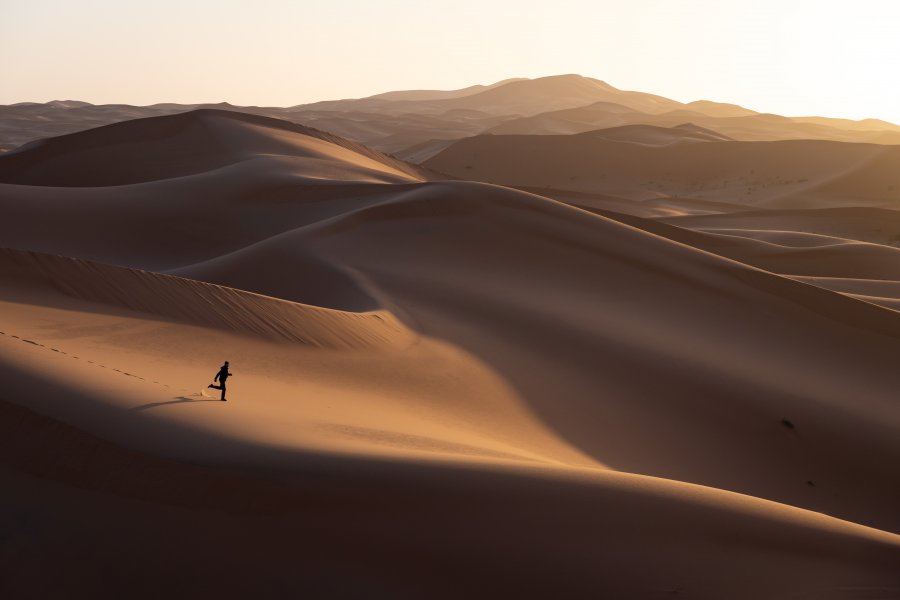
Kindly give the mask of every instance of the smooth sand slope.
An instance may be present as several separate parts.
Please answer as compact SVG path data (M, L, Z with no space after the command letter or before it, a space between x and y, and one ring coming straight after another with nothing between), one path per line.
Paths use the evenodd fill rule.
M897 376L892 360L900 346L900 314L881 306L725 258L678 240L542 196L482 183L451 181L336 138L269 119L201 111L120 124L41 143L0 159L0 240L0 356L4 494L5 532L0 558L10 574L0 584L17 595L121 593L140 597L181 596L475 597L770 598L896 597L900 590ZM223 359L232 361L228 403L202 390ZM698 239L736 237L689 230Z

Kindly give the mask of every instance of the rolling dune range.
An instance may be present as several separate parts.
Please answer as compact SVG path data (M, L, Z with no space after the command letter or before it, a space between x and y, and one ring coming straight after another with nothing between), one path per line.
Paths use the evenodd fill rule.
M900 598L900 444L895 357L900 346L900 279L892 182L899 158L893 146L803 140L751 143L705 127L631 126L568 136L480 136L453 143L418 167L328 133L259 115L201 110L126 122L36 142L0 157L0 363L4 436L4 540L0 557L14 575L0 583L16 595L117 590L138 597L307 593L343 597L529 596L655 598ZM227 404L201 394L202 388L225 357L234 371ZM434 105L482 111L484 97L420 97ZM771 183L744 195L733 179L752 177ZM53 577L43 577L46 557L59 559ZM663 110L665 99L636 99Z
M456 90L417 90L390 92L365 98L326 101L288 107L246 107L227 104L187 104L164 103L147 106L116 104L95 105L73 99L43 103L26 102L0 107L0 151L10 150L28 142L131 119L168 115L199 109L231 110L282 119L318 128L419 164L457 140L480 134L554 135L580 133L619 126L639 125L669 128L691 123L737 140L756 141L808 139L900 145L900 126L877 119L852 120L818 117L791 117L762 113L732 104L702 100L684 103L649 93L621 90L601 80L570 74L529 79L513 79Z

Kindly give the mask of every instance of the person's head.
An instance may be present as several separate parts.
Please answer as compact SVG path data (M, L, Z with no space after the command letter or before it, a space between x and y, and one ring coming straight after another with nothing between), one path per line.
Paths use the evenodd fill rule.
M226 360L224 363L224 366L228 366L229 364L230 363Z

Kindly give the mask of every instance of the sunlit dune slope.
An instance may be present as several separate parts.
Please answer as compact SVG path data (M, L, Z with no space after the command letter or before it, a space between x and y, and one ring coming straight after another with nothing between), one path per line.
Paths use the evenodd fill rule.
M5 561L16 575L3 581L9 591L40 592L60 589L53 578L39 577L47 556L63 558L73 551L116 574L63 559L54 572L68 580L67 590L85 593L119 591L144 599L168 592L187 570L199 583L191 588L229 599L260 592L260 581L280 589L302 588L310 594L380 597L534 595L583 595L601 590L638 598L657 598L661 591L680 590L698 598L742 598L814 592L821 598L843 598L849 586L861 596L889 589L896 582L891 573L897 554L895 537L795 509L691 486L609 472L592 475L455 469L369 461L318 460L301 467L302 477L261 477L245 470L203 467L127 451L65 425L2 403L6 447L24 450L29 463L0 474L9 491L1 502L36 523L52 519L54 529L34 532L29 546L9 539ZM103 552L103 541L127 535L142 540L127 553ZM45 452L31 452L37 441ZM43 482L27 474L40 472Z
M5 563L16 574L3 582L10 592L51 592L60 588L53 578L37 576L46 568L46 558L79 555L90 562L61 560L53 572L67 580L67 591L90 593L122 592L143 599L171 592L171 581L180 581L187 570L197 582L191 589L229 599L260 593L260 588L303 589L307 594L379 597L489 597L507 594L582 596L601 591L634 598L652 598L678 590L700 599L774 597L812 593L823 599L870 596L895 586L896 537L799 510L693 486L614 473L582 474L470 470L369 461L316 460L294 465L300 477L262 477L246 470L204 467L130 452L60 423L3 403L3 436L8 448L22 450L29 462L0 473L7 488L2 504L38 523L52 520L53 528L34 531L27 546L16 536L6 542ZM126 552L104 553L104 542L124 536L142 541ZM44 451L33 453L36 441Z
M292 453L314 450L356 455L386 454L409 460L495 460L587 464L592 462L547 431L489 370L463 352L415 334L385 311L358 313L322 309L195 281L59 257L7 250L0 257L4 335L7 365L21 370L17 382L30 373L48 383L27 385L35 391L27 405L139 450L187 459L262 465L290 464ZM179 405L208 401L199 394L223 353L230 357L237 379L230 382L231 394L244 399L227 412L178 411ZM66 386L83 398L79 403L67 402L64 395L38 393L41 387ZM191 431L210 439L199 447ZM448 379L462 382L456 389L445 387ZM465 389L467 398L450 400ZM217 401L217 392L209 391L209 400Z

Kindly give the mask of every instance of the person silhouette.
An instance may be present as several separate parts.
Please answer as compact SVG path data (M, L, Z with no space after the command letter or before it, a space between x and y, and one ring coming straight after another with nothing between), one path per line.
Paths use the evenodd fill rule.
M209 384L208 388L218 389L221 390L221 401L226 401L225 394L226 396L226 379L232 375L228 370L229 362L225 361L223 365L215 376L214 382L218 381L220 385Z

